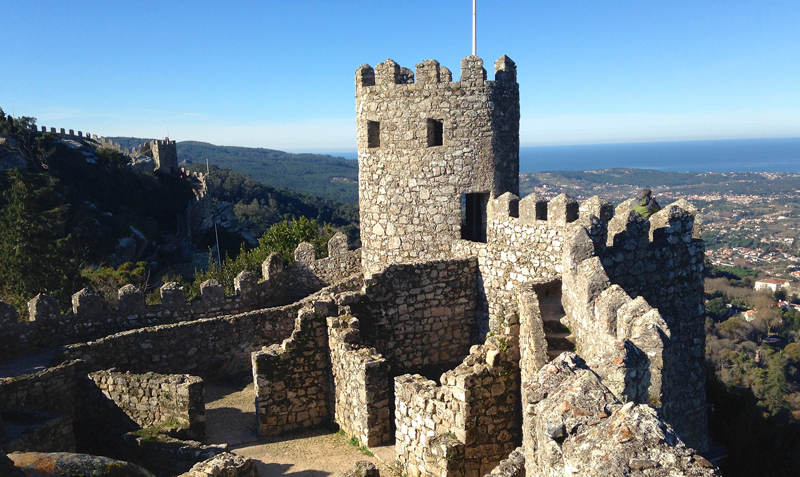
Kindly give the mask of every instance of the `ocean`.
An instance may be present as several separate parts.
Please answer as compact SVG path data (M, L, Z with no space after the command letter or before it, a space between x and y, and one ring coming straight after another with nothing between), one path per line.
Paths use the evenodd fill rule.
M530 172L603 169L612 168L637 168L679 172L800 172L800 138L770 138L758 139L692 141L558 146L528 146L520 148L520 172ZM355 151L345 153L339 152L332 155L349 159L357 159Z
M585 170L615 168L637 168L676 172L800 172L800 138L781 138L777 139L751 139L614 144L528 147L520 147L520 172L535 172L561 170Z

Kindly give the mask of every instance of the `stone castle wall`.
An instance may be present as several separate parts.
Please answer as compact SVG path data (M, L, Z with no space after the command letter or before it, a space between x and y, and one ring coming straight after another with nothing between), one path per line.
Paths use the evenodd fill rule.
M328 339L330 351L332 382L333 387L331 391L335 422L346 435L355 436L361 444L371 447L391 442L390 405L390 382L386 360L374 348L363 346L359 331L359 322L356 318L348 316L328 317Z
M201 285L201 298L187 303L182 286L176 283L165 284L160 291L162 304L146 306L143 292L132 285L127 285L119 290L119 301L117 306L106 305L98 294L88 289L81 290L72 297L73 313L61 315L59 302L49 296L40 294L29 303L29 321L19 323L15 309L0 302L0 340L8 344L0 349L0 360L5 360L41 349L95 339L128 330L234 314L292 303L334 282L360 272L359 250L349 252L345 235L338 233L328 242L329 257L317 260L312 253L299 253L301 259L295 267L284 268L281 260L275 254L265 261L262 272L262 280L250 272L241 272L235 281L236 296L226 297L219 282L211 280ZM306 251L309 244L300 244L298 251Z
M622 205L608 224L606 237L578 224L571 230L564 251L563 301L567 314L566 321L571 330L579 353L619 397L655 406L687 444L699 449L707 448L707 424L705 391L703 297L703 241L693 238L694 216L674 204L653 215L648 222Z
M76 376L83 365L80 361L69 361L30 375L0 379L0 410L8 410L29 409L54 414L73 416L75 411L77 380Z
M319 425L329 417L328 406L330 355L327 344L327 316L336 313L337 308L331 301L316 301L312 305L299 310L291 336L279 344L275 344L252 354L252 365L256 396L256 407L260 436L276 435Z
M523 419L525 476L538 477L558 475L677 475L708 476L718 475L712 464L684 444L665 420L651 406L629 402L623 405L580 358L572 353L564 353L523 383Z
M461 81L453 82L451 72L433 59L416 65L417 83L412 72L391 60L381 63L374 69L366 64L356 71L357 134L359 157L359 204L364 270L375 270L391 264L446 259L450 251L450 242L461 237L461 194L480 193L496 197L507 191L518 194L519 94L514 62L504 56L495 63L495 81L487 81L481 58L470 56L461 61Z
M365 277L363 299L351 306L353 316L359 319L361 340L369 347L373 347L385 358L391 373L395 375L406 372L414 372L423 367L440 365L444 363L457 363L466 356L472 343L470 337L474 322L477 288L477 262L473 259L390 265L381 272Z
M445 475L473 477L487 474L519 445L521 424L519 410L519 373L512 347L502 350L491 344L473 347L471 354L456 368L443 374L440 385L419 375L405 375L395 378L396 410L396 454L398 462L406 474L413 477L424 475Z
M105 370L91 373L87 376L105 397L111 401L141 428L156 426L164 426L172 428L185 429L188 437L200 440L204 439L206 434L205 415L204 386L203 380L195 376L183 375L162 375L151 373L140 375Z

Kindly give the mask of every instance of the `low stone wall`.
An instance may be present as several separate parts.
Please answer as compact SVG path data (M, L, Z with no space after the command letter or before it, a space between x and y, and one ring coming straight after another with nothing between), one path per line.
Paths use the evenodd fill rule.
M10 410L29 409L59 415L74 416L75 412L77 379L75 374L84 366L80 361L74 360L34 374L0 379L0 410Z
M356 437L361 444L367 446L377 446L391 441L390 428L389 385L388 369L385 358L376 353L376 349L363 346L360 339L358 320L350 316L328 317L328 338L333 380L334 420L347 435Z
M236 295L226 297L221 286L215 279L201 284L201 298L187 303L183 288L177 283L166 283L160 290L162 304L146 305L144 293L132 285L127 285L118 291L118 304L106 304L98 294L86 288L72 296L73 313L61 315L59 302L42 293L29 302L29 317L27 322L18 322L16 310L0 302L0 341L7 344L0 349L0 360L5 360L40 349L92 340L120 332L154 326L236 314L254 310L290 304L331 284L360 272L360 250L348 251L345 235L338 233L328 242L329 257L316 261L310 243L299 244L296 254L300 259L296 266L284 269L282 260L274 254L263 263L261 282L256 274L242 271L235 279Z
M271 344L279 343L291 334L298 311L322 295L361 288L361 277L354 276L291 305L216 318L205 319L124 332L87 343L66 346L62 359L77 357L86 360L91 371L114 368L140 374L155 372L166 374L179 374L186 373L206 378L224 375L251 374L251 353Z
M312 305L299 310L291 336L280 345L274 345L252 354L252 365L255 388L257 392L256 410L258 418L260 436L276 435L318 425L329 417L328 404L330 358L327 343L327 330L326 317L336 313L337 308L333 302L317 301Z
M391 266L364 279L364 299L351 305L352 313L360 322L361 338L366 346L373 347L385 358L392 374L416 371L423 367L458 362L467 355L471 341L470 337L474 322L477 288L477 260L473 259L427 262Z
M27 410L22 411L7 411L2 413L3 419L11 431L5 435L0 431L0 447L5 452L76 452L76 441L73 429L73 420L70 416L62 415L55 415Z
M717 475L713 465L694 451L686 447L670 426L661 419L653 408L647 405L636 405L632 402L623 405L579 357L572 353L564 353L537 373L531 381L523 383L523 405L525 409L523 422L525 471L527 477L541 477L557 475L679 475L710 476Z
M379 477L380 475L379 468L374 464L368 461L362 460L363 461L358 461L354 464L352 469L346 472L338 475L338 477Z
M470 355L456 368L443 374L441 387L418 375L406 375L395 378L397 436L396 451L398 462L409 476L432 475L462 475L472 477L486 474L519 445L521 439L520 430L518 354L512 349L500 350L493 343L473 347Z
M227 453L227 444L217 445L204 445L197 441L176 439L165 435L150 435L144 436L133 433L126 433L122 439L124 447L123 458L127 461L141 465L157 476L169 477L185 473L198 464Z
M100 371L88 374L88 378L93 382L106 398L111 400L132 420L141 427L162 426L178 429L184 429L189 438L203 440L206 434L204 387L203 380L195 376L183 375L161 375L153 373L139 375L109 371Z

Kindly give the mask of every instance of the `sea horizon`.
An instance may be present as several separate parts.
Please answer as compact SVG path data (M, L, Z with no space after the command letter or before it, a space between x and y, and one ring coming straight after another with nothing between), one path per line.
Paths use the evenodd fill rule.
M651 169L670 172L800 172L800 137L787 138L770 138L624 143L546 146L520 146L520 172L568 171L619 168ZM353 160L357 159L357 151L328 153L333 156Z

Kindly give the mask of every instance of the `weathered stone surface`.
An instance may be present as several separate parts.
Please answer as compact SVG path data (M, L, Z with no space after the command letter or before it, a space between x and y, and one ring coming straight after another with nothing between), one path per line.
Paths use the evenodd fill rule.
M537 373L532 380L523 384L524 434L524 448L526 475L531 477L558 475L612 475L617 476L640 475L642 470L653 469L648 475L687 475L708 476L717 475L695 451L686 447L670 426L662 420L654 409L647 405L637 405L632 402L622 405L597 377L575 354L565 353Z
M497 197L506 192L518 194L519 95L513 62L505 56L499 63L495 81L485 82L486 71L480 58L471 56L463 59L461 81L452 82L448 71L432 59L418 64L418 84L411 84L413 76L403 75L401 67L391 60L378 64L374 72L374 85L370 66L364 64L356 73L357 133L359 157L359 197L363 267L369 271L394 263L405 263L449 258L451 242L462 237L461 206L463 194L485 193L484 205L489 197Z
M7 455L17 467L21 469L28 475L88 475L100 477L106 476L121 477L155 477L150 472L137 465L105 457L83 454L61 453L42 453L32 452L30 453L14 453Z
M256 465L251 459L231 453L225 452L199 463L192 467L190 471L179 476L181 477L257 477L258 473Z

